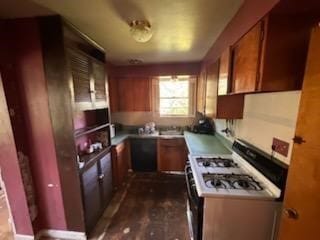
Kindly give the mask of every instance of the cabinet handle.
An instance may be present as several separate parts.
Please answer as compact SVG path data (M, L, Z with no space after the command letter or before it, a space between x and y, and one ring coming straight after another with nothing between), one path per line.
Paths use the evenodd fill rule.
M96 93L96 91L94 90L89 90L89 93Z
M295 219L294 220L298 219L298 213L295 209L291 208L285 208L284 211L285 216L291 219Z
M101 180L103 179L105 175L103 174L102 174L98 176L98 179Z

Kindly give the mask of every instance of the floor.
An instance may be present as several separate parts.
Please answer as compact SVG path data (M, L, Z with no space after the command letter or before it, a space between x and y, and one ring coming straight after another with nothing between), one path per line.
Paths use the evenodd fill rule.
M9 216L9 210L7 206L5 195L3 191L1 189L0 192L0 239L3 240L11 240L13 239L13 235L11 227L9 221L8 222Z
M130 178L125 186L117 192L109 206L97 226L90 239L109 240L147 240L151 239L158 240L184 240L189 239L189 233L186 212L186 189L184 175L178 175L158 173L135 173Z

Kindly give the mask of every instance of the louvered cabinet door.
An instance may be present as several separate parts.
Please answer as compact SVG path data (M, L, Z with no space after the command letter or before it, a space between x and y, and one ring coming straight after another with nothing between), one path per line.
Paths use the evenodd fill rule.
M93 99L92 95L93 91L91 75L91 66L89 57L82 53L74 50L68 50L68 55L73 81L73 92L75 104L78 109L82 110L93 109Z
M94 81L95 104L95 107L99 108L103 107L107 107L107 102L106 87L105 68L103 63L93 60L92 61L92 73Z

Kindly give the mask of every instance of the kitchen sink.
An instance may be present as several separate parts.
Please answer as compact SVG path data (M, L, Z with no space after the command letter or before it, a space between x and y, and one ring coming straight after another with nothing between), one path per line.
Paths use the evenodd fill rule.
M162 130L161 132L160 130L160 135L183 135L183 131L179 130Z

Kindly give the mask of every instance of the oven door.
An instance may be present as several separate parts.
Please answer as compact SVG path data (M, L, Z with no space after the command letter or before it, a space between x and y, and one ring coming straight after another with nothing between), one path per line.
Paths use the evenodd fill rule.
M199 197L196 188L192 173L190 166L186 166L185 171L186 181L187 185L188 199L188 217L189 225L192 229L192 235L194 240L201 240L202 238L202 233L203 211L203 198Z

